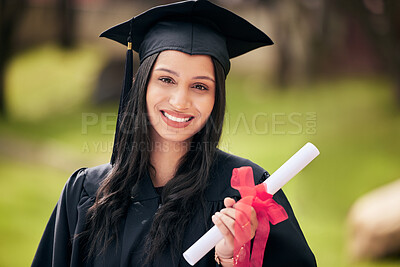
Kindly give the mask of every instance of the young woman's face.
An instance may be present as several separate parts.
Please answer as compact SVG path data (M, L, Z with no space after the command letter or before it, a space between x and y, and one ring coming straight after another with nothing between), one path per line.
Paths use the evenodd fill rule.
M148 116L151 124L151 130L152 138L156 141L166 141L180 142L188 140L203 128L214 107L216 86L214 70L214 66L210 56L204 55L191 55L181 52L172 50L168 50L160 53L153 68L148 84L146 99Z

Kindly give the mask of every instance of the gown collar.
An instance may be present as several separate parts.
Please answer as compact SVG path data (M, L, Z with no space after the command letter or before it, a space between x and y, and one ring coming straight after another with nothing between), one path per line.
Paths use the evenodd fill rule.
M145 175L138 181L140 190L139 192L136 192L136 196L133 196L132 199L136 201L141 201L150 199L159 198L160 196L157 192L152 182L148 171L146 171Z
M85 180L83 184L84 189L89 196L93 198L96 196L97 191L101 184L108 174L112 167L111 164L107 163L93 168L87 168L85 171ZM160 196L154 187L148 172L147 170L143 177L138 181L140 190L133 199L136 201L140 201L150 199L159 198Z

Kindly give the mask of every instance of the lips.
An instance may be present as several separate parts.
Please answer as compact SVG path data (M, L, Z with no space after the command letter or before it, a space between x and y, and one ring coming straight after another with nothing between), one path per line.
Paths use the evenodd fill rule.
M194 116L187 114L178 113L170 111L161 110L162 118L166 123L169 126L176 128L183 128L188 126L194 118Z

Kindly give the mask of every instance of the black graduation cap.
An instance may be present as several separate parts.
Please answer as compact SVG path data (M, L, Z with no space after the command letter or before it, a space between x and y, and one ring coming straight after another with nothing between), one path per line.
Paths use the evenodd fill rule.
M132 49L138 53L141 62L147 57L155 53L167 50L175 50L191 54L199 54L210 55L220 62L227 75L230 69L230 59L260 47L274 44L270 38L260 30L244 19L228 10L205 0L189 0L155 7L146 11L131 19L115 26L103 32L100 36L108 38L128 46L124 86L121 95L115 138L118 133L122 110L126 103L132 84ZM111 160L113 164L116 144L114 141L113 155Z

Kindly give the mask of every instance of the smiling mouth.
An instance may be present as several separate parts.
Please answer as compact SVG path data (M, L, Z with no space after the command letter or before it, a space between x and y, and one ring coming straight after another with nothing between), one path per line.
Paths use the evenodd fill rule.
M175 117L171 115L164 111L161 111L162 114L167 118L172 121L180 123L187 122L193 119L194 117L192 116L184 118L181 118Z

